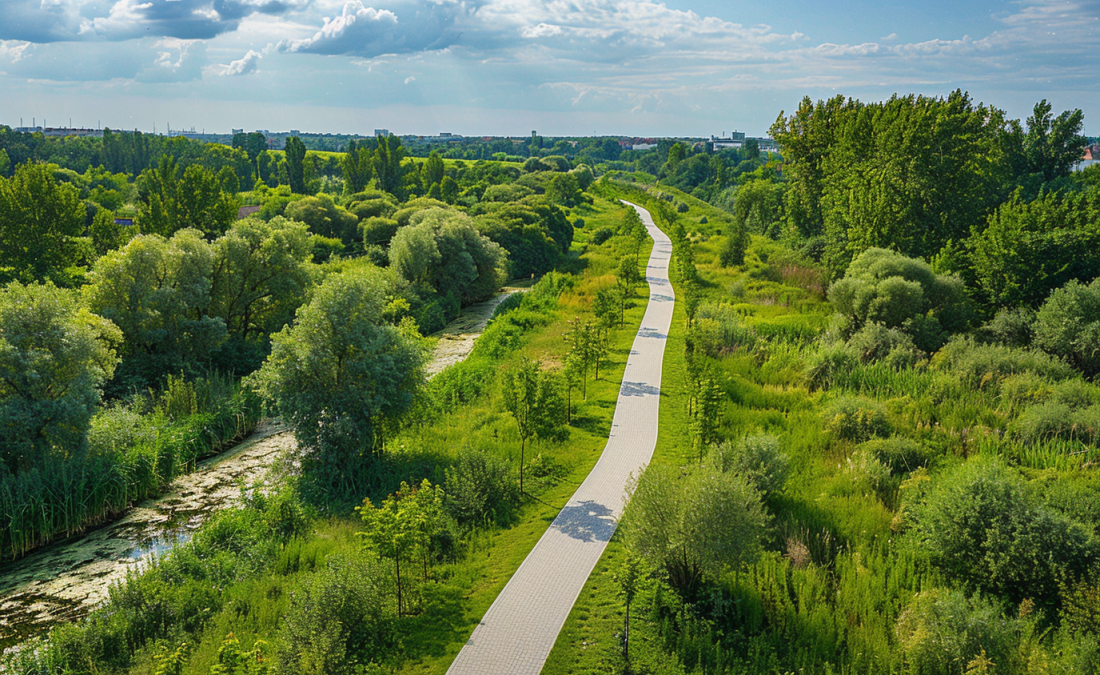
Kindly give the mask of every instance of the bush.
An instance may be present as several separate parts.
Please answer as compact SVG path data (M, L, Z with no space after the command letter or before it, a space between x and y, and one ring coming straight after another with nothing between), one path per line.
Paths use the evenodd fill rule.
M884 464L894 473L909 472L928 465L933 456L932 451L921 443L915 440L899 436L894 436L889 438L867 441L859 446L859 450L866 452Z
M746 478L761 494L768 496L782 491L788 478L790 459L788 455L780 451L779 441L776 437L768 435L749 435L735 443L725 442L712 449L707 463L724 472L733 472Z
M389 607L390 590L386 574L377 563L362 554L355 556L335 555L329 558L323 568L304 580L293 594L282 626L277 672L289 675L352 675L368 664L386 662L397 645L396 621Z
M1015 602L1028 598L1047 603L1055 602L1062 583L1081 579L1100 558L1100 547L1088 530L1069 518L1042 505L1029 490L1020 476L997 461L971 460L933 485L924 502L915 509L914 537L935 564L947 575L966 584L969 588L1002 595Z
M821 346L807 361L807 378L810 391L824 390L834 387L842 376L851 372L859 363L859 357L856 351L845 343Z
M1100 277L1087 286L1074 281L1053 292L1037 313L1035 324L1035 344L1045 351L1065 359L1086 374L1092 376L1100 373Z
M988 340L1008 347L1019 348L1025 348L1031 345L1034 335L1035 312L1027 308L1016 308L1012 309L1002 309L998 311L994 318L984 325L981 331Z
M885 502L889 496L897 488L897 483L892 474L890 467L885 464L872 452L861 445L847 460L847 471L861 487L874 493Z
M1100 439L1100 405L1076 410L1071 405L1055 400L1028 407L1009 427L1014 438L1033 444L1056 439L1075 440L1091 445L1096 445Z
M921 354L917 349L912 338L908 334L897 328L887 328L884 324L871 322L865 325L848 339L848 344L858 355L861 362L868 363L883 361L895 369L911 368L920 358Z
M1016 658L1017 631L1014 623L1005 619L993 603L977 598L970 600L959 590L933 589L918 593L898 619L896 633L911 674L917 675L962 675L966 673L989 672L971 669L982 656L996 664L996 673L1017 672L1014 668Z
M983 345L968 337L960 337L952 340L938 352L932 360L932 364L936 369L956 375L970 388L979 389L991 384L997 387L1007 376L1025 373L1031 373L1053 381L1074 377L1073 369L1060 359L1037 350L1026 350L997 345Z
M601 227L592 233L590 240L591 243L595 245L599 245L604 243L610 239L614 234L613 229L606 227Z
M876 437L888 436L892 429L880 404L870 400L847 397L843 397L835 400L826 406L823 415L826 430L832 433L839 439L860 442Z
M742 318L733 306L725 303L708 303L699 307L686 339L686 348L692 352L704 353L709 356L716 357L740 350L751 349L757 343L757 337L754 331L743 323Z
M501 522L506 519L509 510L519 504L520 496L509 461L477 450L462 450L457 456L453 465L445 469L445 491L448 496L448 507L455 520L464 525L482 524L491 521Z

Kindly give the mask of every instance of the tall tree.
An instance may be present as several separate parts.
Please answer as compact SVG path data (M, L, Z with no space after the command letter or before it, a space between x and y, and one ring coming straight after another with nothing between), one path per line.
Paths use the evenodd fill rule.
M1075 164L1081 160L1088 140L1081 134L1083 127L1083 112L1079 109L1063 112L1054 118L1052 111L1052 105L1044 99L1035 105L1033 113L1027 120L1027 133L1024 143L1024 151L1030 173L1041 174L1045 182L1069 175Z
M356 194L366 189L373 174L373 154L365 142L351 140L340 160L341 167L345 183L345 191L349 194Z
M18 167L11 179L0 178L0 278L19 279L27 282L54 279L61 284L67 280L65 269L75 263L79 253L77 238L83 233L86 213L75 187L67 183L57 183L48 164L28 162Z
M286 138L285 147L285 153L287 164L289 183L292 193L299 194L307 194L305 178L305 163L306 149L302 140L296 136Z
M399 198L403 197L403 188L405 173L405 169L402 162L407 153L398 136L378 136L377 140L378 144L375 151L373 167L378 188Z

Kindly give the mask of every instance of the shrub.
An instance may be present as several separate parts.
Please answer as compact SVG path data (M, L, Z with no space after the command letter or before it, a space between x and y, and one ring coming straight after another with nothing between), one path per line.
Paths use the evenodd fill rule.
M984 325L981 331L989 341L1009 347L1025 348L1031 345L1034 335L1035 312L1028 308L1014 308L999 310L994 318Z
M749 435L735 443L725 442L713 448L707 463L723 471L736 473L744 477L762 494L766 496L780 492L784 487L788 476L790 460L788 455L780 451L779 439L769 435Z
M843 397L834 400L826 406L823 414L825 429L841 439L858 442L863 442L875 437L882 437L890 434L891 428L881 405L874 401L849 397Z
M829 296L839 312L851 321L853 328L857 329L869 322L883 323L887 328L905 328L906 322L921 317L936 320L936 325L949 332L961 330L968 324L971 312L970 305L959 278L936 275L928 264L918 259L908 258L896 252L872 248L860 254L850 265L844 278L836 282L829 291ZM927 350L939 345L926 343L939 338L930 334L917 344ZM927 329L931 324L926 323L919 326Z
M921 443L908 437L894 436L889 438L867 441L859 446L859 450L869 453L895 473L909 472L928 465L933 456L931 450Z
M459 452L453 465L445 469L445 491L448 496L448 509L460 524L468 525L484 523L488 521L502 521L510 509L519 503L520 495L513 477L510 463L506 460L478 450L464 450Z
M885 464L872 452L861 445L847 460L847 471L862 488L875 492L884 502L897 486L897 482L893 477L890 467Z
M1035 324L1035 344L1046 352L1062 357L1090 376L1100 373L1100 277L1087 286L1074 281L1053 292L1037 313Z
M848 345L856 352L863 363L885 361L892 367L900 369L911 367L919 360L920 354L911 337L900 329L887 327L880 323L867 323L848 340Z
M753 329L745 325L733 306L725 303L708 303L699 307L686 339L688 350L716 357L742 349L750 349L757 343L757 337Z
M678 202L676 208L677 213L682 214L689 212L690 208L685 202Z
M599 245L604 243L612 237L614 233L611 228L605 227L601 227L592 233L590 240L591 243L595 245Z
M968 386L975 389L984 388L989 385L998 386L1008 376L1023 373L1031 373L1053 381L1066 379L1074 376L1073 369L1060 359L1040 351L1019 349L998 345L983 345L968 337L954 338L936 354L931 363L937 369L955 374Z
M1014 623L1005 619L993 603L979 598L969 599L959 590L933 589L918 593L898 619L896 633L911 674L917 675L962 675L966 673L988 672L972 668L982 657L996 663L997 672L1016 672L1012 665L1016 657L1017 631Z
M1060 585L1083 577L1100 556L1100 547L1089 531L1073 520L1042 505L1028 489L1020 476L997 461L971 460L933 485L924 502L915 509L914 538L944 573L974 589L1003 595L1016 602L1029 597L1041 602L1052 602L1057 598Z
M1055 439L1076 440L1089 444L1095 445L1100 437L1100 405L1078 410L1074 410L1070 405L1056 400L1051 400L1028 408L1011 424L1010 429L1013 437L1028 443L1038 443Z
M327 560L324 567L304 580L292 595L282 628L277 672L289 675L352 675L368 664L387 661L397 643L396 623L388 602L389 591L386 576L377 564L361 556L334 555Z
M807 378L810 391L824 390L834 387L841 376L851 372L859 363L859 357L854 349L844 343L823 346L807 359Z

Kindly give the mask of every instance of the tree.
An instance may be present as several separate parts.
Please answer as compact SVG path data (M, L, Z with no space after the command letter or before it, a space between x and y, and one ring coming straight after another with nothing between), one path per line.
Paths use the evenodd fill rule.
M390 243L390 263L408 282L426 285L441 295L454 297L463 306L490 298L506 277L507 254L500 246L478 233L473 220L459 211L447 209L429 209L413 215L408 226L399 229Z
M962 675L983 671L971 668L972 664L985 662L997 665L997 669L989 672L1018 672L1012 667L1019 638L1015 622L1004 619L994 604L978 597L969 600L961 591L934 588L918 593L898 619L896 633L911 672L932 675Z
M445 165L441 155L434 149L430 154L424 166L425 182L428 186L441 184L445 175Z
M594 376L597 381L599 378L600 363L607 358L610 351L610 344L607 332L591 324L586 324L585 334L589 342L588 351L590 355L595 369Z
M637 287L643 281L638 268L637 260L625 257L620 260L616 281L617 295L620 305L620 313L619 322L621 327L625 320L625 309L630 305L630 301L635 296Z
M267 222L254 218L238 221L221 237L214 242L214 258L211 277L211 314L223 319L229 334L243 338L262 337L279 330L292 321L296 310L300 306L311 283L308 266L313 254L309 231L304 224L277 217Z
M60 283L67 281L65 269L75 264L79 253L77 238L83 233L86 214L75 187L70 184L56 182L49 164L27 162L18 167L11 179L0 177L0 278L17 279L28 282L52 279Z
M90 310L112 321L121 329L124 340L120 351L124 359L118 376L133 380L132 385L142 388L155 384L166 374L205 360L224 340L226 333L224 321L210 314L210 296L214 251L197 230L179 230L170 240L157 235L138 235L120 249L107 253L96 262L90 274L91 283L83 289L85 301Z
M287 205L285 213L287 218L305 223L312 233L331 238L338 238L347 245L355 241L358 234L358 219L342 207L336 204L331 196L326 194L302 198Z
M399 617L403 610L403 585L401 573L401 559L411 560L418 554L423 556L425 578L427 574L427 559L433 534L439 529L443 516L444 491L438 486L434 486L425 478L418 487L411 487L403 480L398 491L389 495L376 509L368 497L357 510L367 529L358 535L369 541L379 555L394 560L396 579L397 609Z
M1048 182L1060 177L1068 176L1076 163L1081 160L1088 142L1082 134L1084 113L1079 109L1063 112L1055 118L1052 113L1052 106L1045 98L1034 106L1033 113L1027 120L1027 133L1024 143L1024 153L1027 163L1027 172L1041 175L1044 181Z
M399 136L377 136L377 146L374 156L373 168L378 189L391 194L399 198L403 197L404 192L403 188L406 169L402 164L406 152L402 145Z
M169 236L181 229L196 229L211 239L223 233L236 218L238 209L236 196L225 192L215 174L203 167L196 165L188 166L181 174L174 159L169 155L164 155L156 168L144 171L138 179L139 199L139 214L138 223L143 233Z
M285 142L285 155L287 163L289 183L292 192L296 194L307 194L304 162L307 151L302 140L296 136L289 136Z
M56 451L68 456L84 447L86 433L100 398L99 387L111 377L118 360L114 348L121 340L121 332L110 322L79 307L77 292L57 288L52 283L26 286L14 281L0 291L0 461L12 474L38 463L49 453Z
M619 318L621 301L617 296L616 287L610 287L598 290L593 305L593 310L597 320L600 330L606 333L613 327Z
M272 353L255 377L254 386L295 429L296 438L306 454L306 461L329 484L343 492L354 486L356 469L363 465L363 458L378 449L381 425L407 411L423 378L424 350L417 337L384 322L383 312L387 290L386 272L373 268L354 267L329 277L314 291L311 301L298 310L295 323L272 336Z
M345 192L354 195L366 189L373 174L373 153L367 146L365 141L350 140L344 154L339 161L345 183Z
M753 561L761 549L769 519L762 506L759 495L743 477L698 465L682 473L680 467L651 466L645 469L634 485L624 521L628 546L651 567L665 571L671 585L687 598L691 597L701 581L715 578L723 572Z
M586 388L588 367L592 360L593 353L592 346L592 324L587 322L582 323L578 317L569 321L570 328L563 337L570 347L566 360L567 367L574 371L579 371L582 388L582 395L586 401L587 396ZM567 382L571 382L572 378L567 375Z
M505 372L502 383L504 409L511 414L516 421L521 442L521 451L519 476L520 492L524 491L524 475L525 449L527 441L536 437L553 438L562 435L562 401L552 376L542 370L538 362L523 358L518 368Z
M618 585L620 594L623 598L625 607L624 625L622 637L623 656L629 663L630 617L630 607L636 595L643 576L641 561L628 549L614 578Z

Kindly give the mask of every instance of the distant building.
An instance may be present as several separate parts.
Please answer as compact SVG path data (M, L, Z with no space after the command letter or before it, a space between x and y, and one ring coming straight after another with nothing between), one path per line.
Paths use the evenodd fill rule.
M1081 171L1095 165L1100 164L1100 145L1094 145L1092 146L1086 147L1083 157L1074 167L1076 171Z
M300 130L291 130L290 132L290 136L295 137L297 137L301 135L301 134Z
M134 222L134 218L115 218L113 222L117 225L125 226L130 227L128 226L133 226Z
M631 146L630 150L641 151L646 151L657 147L657 143L636 143Z
M243 128L239 129L234 128L233 130L232 128L232 134L236 135L237 134L241 134L245 133Z
M387 137L394 135L387 129L374 129L374 137L382 136Z

